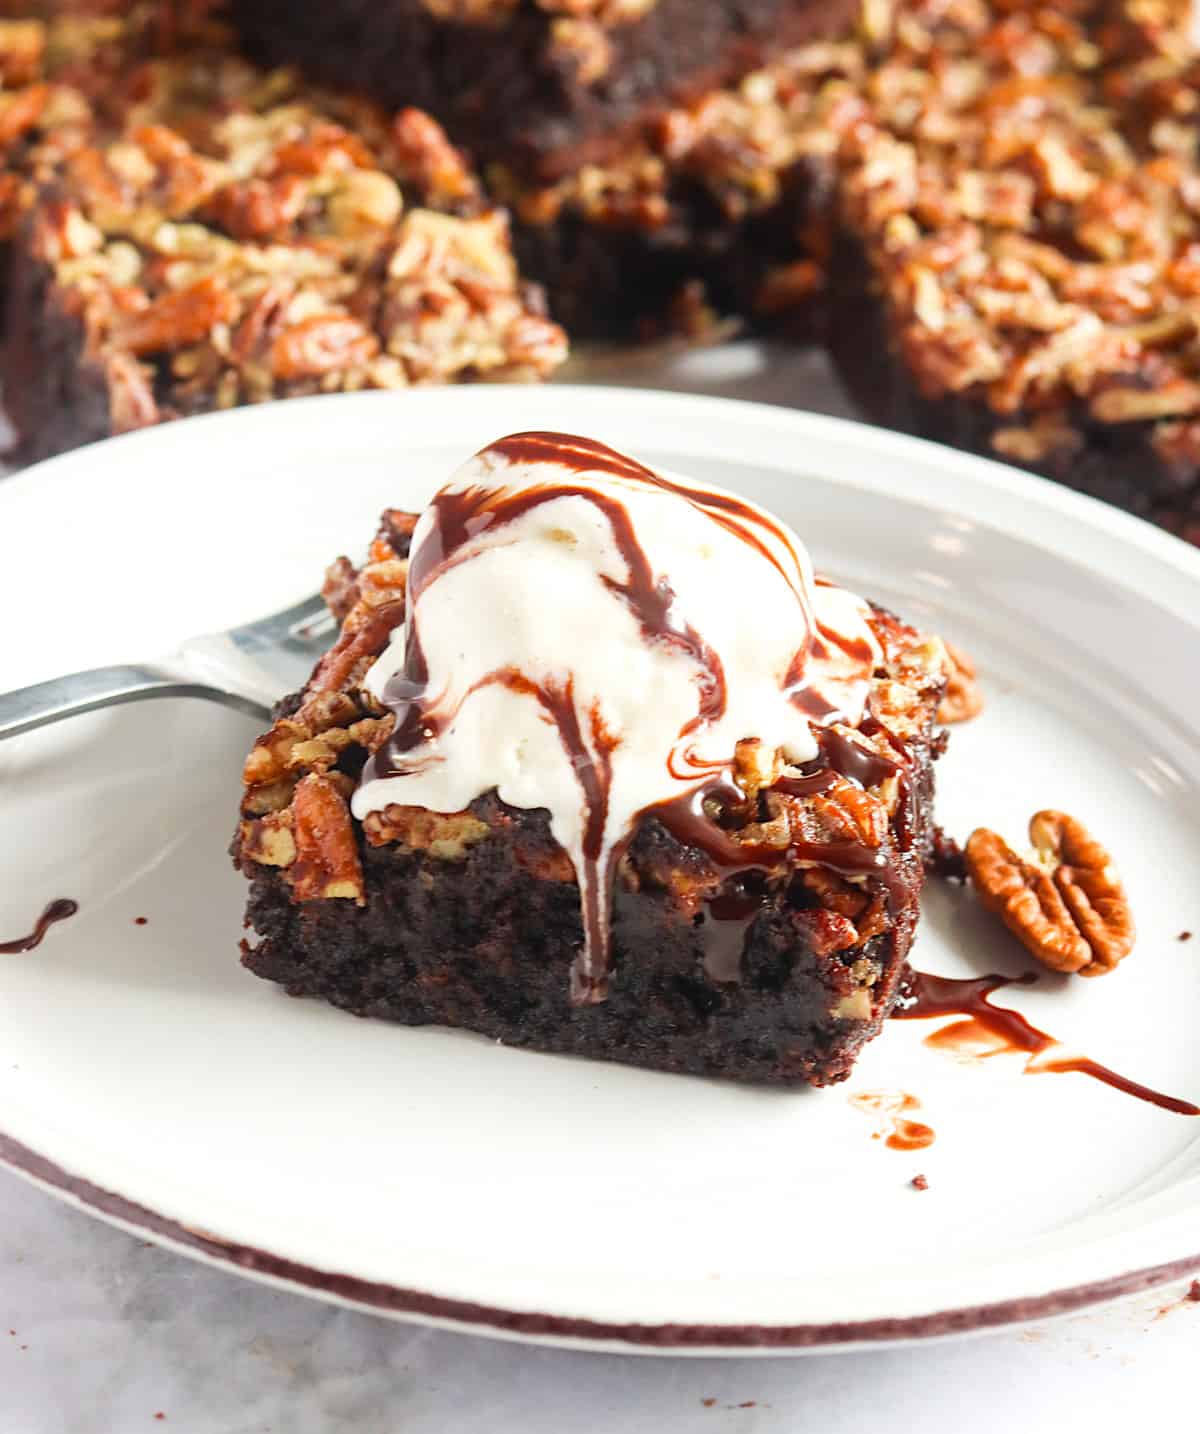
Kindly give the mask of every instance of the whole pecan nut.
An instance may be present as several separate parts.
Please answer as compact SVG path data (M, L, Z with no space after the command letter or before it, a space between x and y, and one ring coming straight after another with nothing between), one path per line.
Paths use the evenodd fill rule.
M1132 950L1135 940L1135 924L1125 889L1108 852L1077 819L1057 810L1042 810L1030 818L1029 831L1034 850L1031 861L1016 855L996 832L981 827L971 834L964 853L968 871L984 906L993 911L1039 961L1057 971L1095 977L1111 970Z

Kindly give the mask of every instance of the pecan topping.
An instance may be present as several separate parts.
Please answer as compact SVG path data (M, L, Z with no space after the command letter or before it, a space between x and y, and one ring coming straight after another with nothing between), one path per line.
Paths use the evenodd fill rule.
M838 778L836 782L824 792L814 795L811 800L812 809L829 840L858 842L872 850L882 846L888 830L887 812L882 801L871 793L843 778Z
M177 349L202 340L216 324L229 322L237 312L237 300L230 290L216 278L208 277L181 291L168 293L124 320L119 329L119 340L123 347L136 356Z
M319 377L338 368L366 362L378 352L379 342L356 318L334 314L319 314L285 330L274 340L271 351L271 367L276 376L284 380Z
M303 778L296 787L292 805L295 858L288 869L296 901L338 898L352 899L362 904L364 896L361 866L347 801L336 783L326 776L313 774Z
M944 695L937 709L937 721L947 725L968 721L979 715L985 705L982 692L976 678L976 667L971 657L960 648L946 642L945 649L950 661L950 673Z
M965 848L966 865L980 898L1042 963L1057 971L1095 977L1113 969L1134 948L1135 926L1126 892L1108 852L1077 819L1056 810L1042 810L1034 815L1028 828L1035 852L1029 861L1015 854L995 832L980 827L972 834Z

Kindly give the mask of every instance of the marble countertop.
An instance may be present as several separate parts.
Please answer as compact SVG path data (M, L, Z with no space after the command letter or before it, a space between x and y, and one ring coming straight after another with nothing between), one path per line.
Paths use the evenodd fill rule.
M425 1329L331 1307L208 1268L97 1222L0 1171L0 1434L124 1434L161 1429L183 1434L519 1434L856 1434L877 1429L942 1434L1081 1428L1092 1430L1188 1428L1183 1412L1195 1396L1194 1357L1200 1342L1200 1303L1184 1299L1185 1287L1163 1290L1114 1307L1028 1328L916 1348L771 1359L658 1358L565 1352Z
M1190 1427L1184 1412L1195 1399L1194 1356L1200 1340L1200 1302L1186 1299L1186 1285L1054 1322L924 1347L774 1359L693 1359L572 1353L426 1329L334 1308L194 1263L66 1207L11 1174L0 1170L0 1434L122 1434L162 1428L180 1434L394 1434L581 1434L585 1431L658 1434L853 1434L879 1429L941 1434L1086 1427L1090 1431ZM617 367L609 360L588 364L573 378L688 389L845 412L845 406L818 358L767 354L750 344L665 361L660 356Z

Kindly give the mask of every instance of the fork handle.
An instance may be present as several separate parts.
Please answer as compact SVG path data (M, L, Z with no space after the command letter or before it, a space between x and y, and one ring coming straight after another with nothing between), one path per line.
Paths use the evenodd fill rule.
M196 697L213 700L259 718L269 717L270 707L245 695L223 689L184 674L153 665L120 665L89 670L0 694L0 740L70 717L100 708L157 697Z

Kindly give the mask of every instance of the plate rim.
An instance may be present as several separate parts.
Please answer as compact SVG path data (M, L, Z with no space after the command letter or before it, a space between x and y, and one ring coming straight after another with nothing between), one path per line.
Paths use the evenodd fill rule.
M582 1348L670 1354L779 1354L944 1337L1059 1315L1169 1283L1200 1271L1200 1252L1036 1294L912 1315L785 1325L615 1322L495 1306L324 1269L251 1245L235 1243L158 1211L78 1175L0 1129L0 1164L67 1203L188 1256L275 1285L380 1314L505 1338L530 1339ZM996 461L854 421L773 404L707 395L595 385L556 385L526 393L550 396L548 418L561 401L596 408L618 404L622 419L641 416L719 419L769 426L776 434L829 439L870 461L915 459L927 470L935 467L967 488L986 488L1028 498L1031 508L1076 518L1082 528L1131 545L1200 586L1200 550L1132 515L1046 479ZM199 436L201 426L276 422L278 403L216 413L117 437L44 461L0 483L0 505L45 492L49 474L60 489L91 478L78 470L100 451L128 453L130 445L152 451ZM503 387L470 390L448 389L403 394L363 393L288 401L288 409L336 397L344 412L367 403L425 403L437 409L480 402L483 393L502 410ZM864 490L884 486L868 473L851 478L789 453L773 467ZM1200 617L1158 593L1151 596L1200 628ZM1020 535L1030 545L1059 553L1062 549L1027 531ZM1096 558L1072 553L1072 560L1094 567ZM914 502L938 503L926 492L911 495ZM994 530L1004 525L984 518Z
M1200 1254L1033 1296L1012 1298L918 1315L790 1325L603 1322L581 1317L512 1309L449 1297L324 1269L251 1245L234 1242L161 1213L77 1175L0 1131L0 1165L69 1205L169 1250L265 1284L382 1316L496 1338L545 1343L567 1348L648 1355L784 1355L898 1344L966 1335L1051 1318L1160 1287L1200 1272Z

